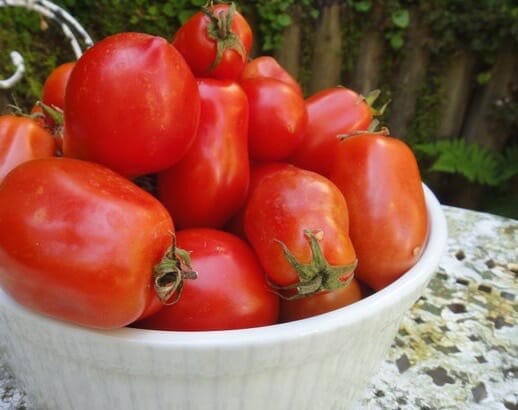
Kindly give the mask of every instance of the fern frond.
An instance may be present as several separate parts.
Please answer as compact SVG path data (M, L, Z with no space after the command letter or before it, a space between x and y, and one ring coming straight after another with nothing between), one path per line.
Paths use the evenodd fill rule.
M513 175L516 175L516 163L510 163L499 153L495 151L477 144L467 142L463 139L456 139L452 140L441 140L425 144L419 144L413 147L416 151L435 159L430 168L431 171L459 174L468 179L469 181L491 186L497 186L503 183ZM510 161L518 154L514 152Z

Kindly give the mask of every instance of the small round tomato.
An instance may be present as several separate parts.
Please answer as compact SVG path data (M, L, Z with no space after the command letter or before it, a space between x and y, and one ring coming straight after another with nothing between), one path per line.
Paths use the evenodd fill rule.
M367 130L373 119L372 110L365 99L353 90L342 87L335 87L323 90L306 99L306 105L308 116L308 120L303 141L296 149L289 160L294 165L328 176L334 152L339 144L339 135L361 130Z
M337 147L329 178L339 187L347 200L350 217L350 234L358 256L358 266L356 272L357 278L375 290L379 290L395 280L416 263L423 249L427 235L428 227L427 211L422 183L416 159L412 151L403 141L382 133L368 133L344 138Z
M7 175L0 187L0 232L9 233L0 235L0 286L19 303L36 311L58 319L96 328L116 328L125 326L142 316L156 299L155 277L162 277L154 272L169 273L157 268L161 262L169 260L174 228L170 215L158 200L125 178L100 165L75 159L54 157L29 161L19 166Z
M292 76L292 75L283 68L274 57L268 56L260 56L253 59L246 64L241 76L241 81L243 80L261 77L266 78L274 78L284 82L296 89L302 97L303 93L299 83Z
M176 235L176 244L190 254L191 266L197 273L197 279L185 283L181 294L176 303L165 306L155 314L134 324L134 327L163 330L221 330L247 328L273 324L277 322L279 297L268 288L264 274L254 253L246 242L228 232L207 228L192 228L178 231Z
M356 261L356 255L348 232L349 226L347 205L343 195L333 183L320 174L290 166L270 173L262 178L251 193L246 206L244 218L244 229L246 236L256 253L270 281L282 291L286 290L291 298L290 290L296 291L299 297L314 294L322 290L331 290L344 286L353 273Z
M0 182L15 167L24 162L34 159L54 156L56 149L56 144L55 140L51 134L43 128L35 121L29 118L11 115L2 115L0 118Z
M173 37L172 43L180 52L193 72L198 77L211 77L224 80L237 80L241 73L248 59L253 39L252 31L247 21L235 8L235 3L229 4L218 4L207 7L191 16L178 30Z
M200 104L198 88L195 78L183 58L173 46L163 38L142 33L120 33L110 36L93 45L78 59L68 81L65 100L65 131L63 145L64 155L100 163L128 177L154 173L170 167L183 157L193 142L198 125Z
M323 291L313 295L301 298L290 299L281 299L280 306L280 322L285 322L307 318L338 309L356 302L362 299L363 295L362 287L356 279L353 277L347 286L330 291Z
M308 118L304 100L296 89L282 81L272 78L258 77L242 80L240 83L248 98L250 110L249 127L249 153L251 158L258 161L280 161L290 156L301 142L305 132Z
M198 79L201 102L200 124L193 144L185 156L172 167L159 173L157 188L159 198L173 216L178 229L190 227L206 227L221 228L242 205L246 198L248 188L250 171L248 157L248 104L247 97L237 83L212 79Z
M67 62L56 67L48 76L43 85L41 100L43 103L49 106L64 110L65 106L65 92L69 77L75 65L75 62Z

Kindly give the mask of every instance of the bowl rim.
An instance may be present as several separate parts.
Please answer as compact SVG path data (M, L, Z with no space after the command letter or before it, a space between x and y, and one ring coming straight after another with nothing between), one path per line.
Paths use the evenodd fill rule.
M58 332L73 335L92 340L102 340L115 339L122 342L159 346L171 346L197 348L230 348L235 346L267 344L280 341L289 342L306 335L329 332L339 327L347 326L382 312L393 303L394 298L404 298L421 286L427 284L437 268L440 259L446 247L447 233L447 223L439 202L431 190L423 184L429 222L429 230L424 251L416 264L398 279L386 287L351 305L313 317L290 322L252 328L216 331L169 331L132 328L128 327L110 330L102 330L84 327L45 316L30 310L18 304L0 288L0 304L31 320L40 322Z

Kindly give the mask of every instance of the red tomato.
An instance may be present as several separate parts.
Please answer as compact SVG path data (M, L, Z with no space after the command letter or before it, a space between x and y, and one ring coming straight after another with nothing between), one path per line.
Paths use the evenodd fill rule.
M290 164L282 162L268 162L266 163L256 163L251 165L250 172L250 182L247 194L247 199L263 178L271 173L286 167L290 167ZM227 224L225 229L230 232L246 240L246 236L244 230L244 215L246 207L246 200L242 207L237 211L234 214Z
M172 43L182 54L195 75L199 77L211 77L226 80L237 80L246 64L253 40L253 34L251 28L245 18L235 9L235 4L217 4L209 7L195 14L183 24L175 34Z
M56 148L56 143L52 135L43 128L35 121L29 118L10 115L2 115L0 118L0 182L15 167L24 162L34 159L54 156Z
M339 134L347 134L359 130L367 130L373 119L371 108L362 96L352 90L342 87L336 87L323 90L308 98L306 102L308 121L303 141L294 152L289 161L298 166L328 176L334 152L339 144Z
M268 56L259 56L247 63L241 76L241 80L251 79L260 77L267 78L273 78L282 81L296 89L302 97L303 93L299 83L280 65L274 57Z
M249 152L252 159L259 161L280 161L290 156L301 142L307 125L307 113L304 100L296 89L282 81L272 78L259 77L244 80L240 83L248 98L250 108L249 131Z
M244 228L246 236L256 253L270 281L274 284L283 288L296 286L299 295L312 294L322 290L331 290L342 286L352 273L356 258L354 249L348 234L348 213L345 199L336 186L327 179L313 172L290 166L265 175L257 185L249 197L244 217Z
M361 286L355 278L353 278L347 286L331 291L323 291L311 296L289 300L281 299L280 306L280 322L285 322L307 318L331 311L354 303L362 299L363 293Z
M358 265L355 276L375 290L379 290L395 280L416 263L422 251L427 235L428 226L425 199L418 166L414 155L410 148L401 140L378 133L346 137L338 146L329 178L340 188L347 200L350 217L350 234L358 256Z
M41 101L46 105L64 110L65 106L65 92L69 77L75 65L75 62L70 62L59 65L51 72L45 81L43 87Z
M206 227L221 228L242 205L246 198L249 180L248 142L247 138L248 122L248 104L247 97L237 83L212 79L198 79L201 102L200 124L194 143L182 160L171 168L158 174L158 197L173 216L177 228L196 227Z
M183 157L192 143L198 126L200 101L196 81L181 55L165 39L141 33L120 33L108 37L88 49L79 59L69 79L66 94L64 155L101 163L126 176L136 176L160 171L171 166Z
M0 236L0 286L22 305L58 319L96 328L117 328L127 325L141 316L156 297L153 283L154 267L163 260L172 241L173 224L170 215L158 200L125 178L98 164L67 158L54 157L26 162L7 175L0 187L0 232L7 233Z
M157 313L142 321L135 323L135 327L164 330L223 330L255 327L276 323L278 318L278 297L267 287L264 274L254 253L246 243L234 235L223 231L207 228L194 228L178 231L176 237L177 245L190 253L191 265L198 275L196 280L185 282L181 296L176 303L164 307Z

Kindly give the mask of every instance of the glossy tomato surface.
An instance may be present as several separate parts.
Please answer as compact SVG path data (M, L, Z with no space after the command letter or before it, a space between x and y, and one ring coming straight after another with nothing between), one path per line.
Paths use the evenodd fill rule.
M211 77L224 80L237 80L241 73L248 59L253 39L253 33L246 19L235 8L233 4L216 4L196 13L185 22L178 30L173 37L172 44L178 49L185 59L196 77ZM222 54L218 57L218 42Z
M152 278L154 266L162 259L172 241L173 224L170 216L160 202L125 178L100 165L68 158L47 158L23 163L8 175L0 186L0 232L9 234L0 234L0 286L22 305L55 318L94 328L116 328L124 326L139 318L155 297Z
M289 161L300 167L317 172L328 177L334 153L339 144L339 135L361 130L367 130L373 119L370 106L362 96L350 89L343 87L334 87L320 91L306 99L306 105L308 116L308 121L303 141L296 149Z
M280 322L285 322L307 318L338 309L356 302L362 299L363 295L362 287L354 277L347 286L331 291L324 291L307 297L291 300L281 299L280 308Z
M295 285L301 281L300 275L287 258L282 243L301 264L308 264L316 259L306 232L312 233L316 238L325 260L330 266L344 266L354 264L356 256L349 234L349 225L347 205L343 195L333 183L319 174L291 166L270 173L262 178L249 197L244 216L244 230L247 238L254 249L270 281L279 286ZM350 267L343 269L338 277L349 278L351 273Z
M39 125L36 121L29 118L11 115L0 115L0 182L14 168L20 164L27 161L38 158L53 157L56 149L56 144L53 136Z
M246 65L241 75L241 80L251 79L260 77L267 78L273 78L281 81L291 86L303 97L303 92L297 80L285 69L279 63L273 56L259 56L249 61Z
M158 196L173 216L178 229L190 227L206 227L221 228L243 204L247 194L250 170L248 158L248 100L238 83L213 79L198 79L201 102L200 124L193 144L185 156L174 166L158 174Z
M183 58L173 46L163 38L141 33L118 33L103 39L87 50L79 59L70 76L66 92L64 155L100 163L128 177L156 172L168 168L183 157L193 141L198 124L200 103L196 80Z
M290 156L301 142L305 132L308 118L304 100L297 90L284 82L274 78L257 77L243 80L240 83L248 98L250 108L249 131L249 152L252 159L259 161L280 161Z
M357 277L375 290L379 290L395 280L416 263L423 249L427 235L428 227L427 210L418 166L414 154L402 140L379 133L351 136L340 142L329 178L339 187L347 200L350 218L350 232L358 257Z
M180 297L176 303L163 307L160 311L144 320L137 322L134 327L165 330L223 330L256 327L276 323L278 318L278 296L269 289L265 280L265 276L255 255L247 243L232 234L219 230L203 228L194 228L178 231L176 235L177 246L189 252L193 269L198 275L197 279L186 281Z

